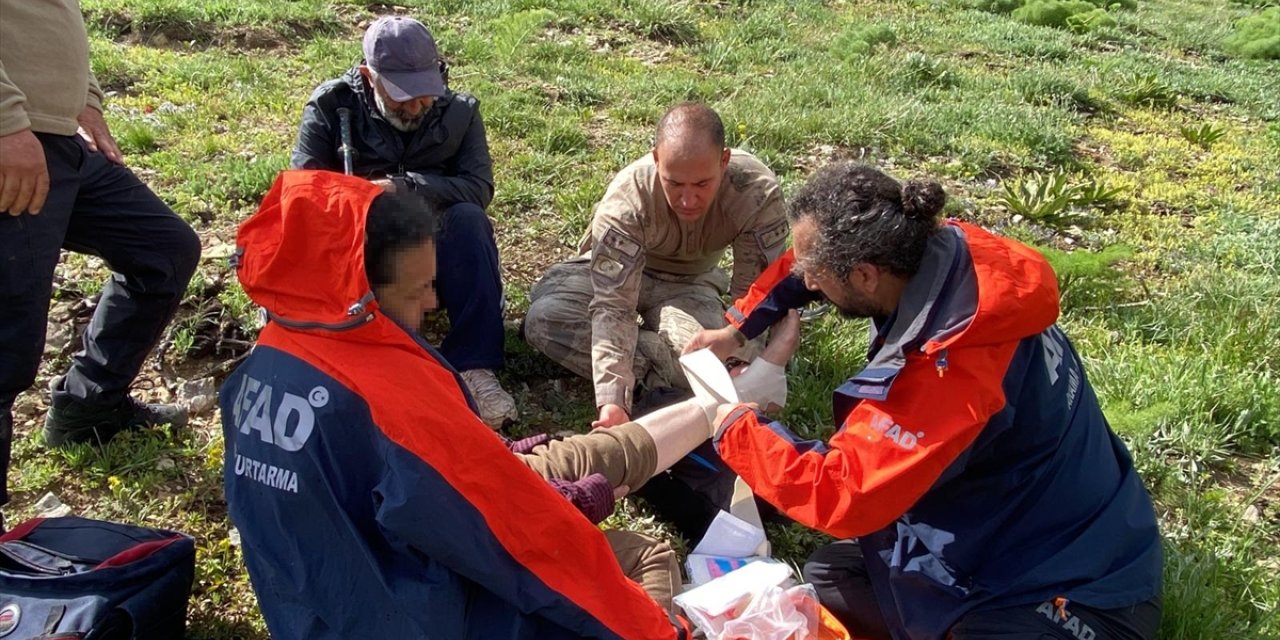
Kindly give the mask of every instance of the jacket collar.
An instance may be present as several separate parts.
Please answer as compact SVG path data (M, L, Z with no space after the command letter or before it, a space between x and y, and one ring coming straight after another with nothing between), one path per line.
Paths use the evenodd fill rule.
M908 353L914 350L925 351L926 341L957 335L969 325L977 309L977 281L962 230L954 226L943 225L929 239L920 269L910 280L897 307L889 317L873 320L867 366L837 389L836 396L882 400L887 397L893 382L906 363Z

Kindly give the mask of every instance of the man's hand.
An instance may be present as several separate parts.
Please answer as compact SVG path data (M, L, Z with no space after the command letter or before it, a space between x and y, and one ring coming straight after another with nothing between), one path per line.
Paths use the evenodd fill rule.
M686 354L704 348L710 348L713 354L722 362L742 345L740 338L741 334L735 327L727 326L723 328L711 330L705 329L696 334L683 349L682 354Z
M38 214L45 203L49 188L49 178L45 155L41 143L30 129L27 129L0 137L0 211L15 216L25 213Z
M110 132L107 124L101 112L90 106L86 105L77 118L79 125L78 133L87 143L88 148L92 151L100 152L112 162L119 165L124 165L124 160L116 142Z
M610 427L622 424L627 422L631 419L625 409L618 405L614 404L607 404L600 407L599 415L597 420L591 423L591 428L597 428Z

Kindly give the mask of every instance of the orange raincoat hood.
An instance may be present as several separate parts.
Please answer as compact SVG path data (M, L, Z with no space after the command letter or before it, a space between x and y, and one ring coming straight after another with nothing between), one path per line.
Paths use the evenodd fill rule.
M368 322L376 306L364 267L365 223L370 204L383 190L366 180L326 171L282 171L255 214L239 226L235 264L240 282L251 300L266 309L271 319L289 328L344 329Z

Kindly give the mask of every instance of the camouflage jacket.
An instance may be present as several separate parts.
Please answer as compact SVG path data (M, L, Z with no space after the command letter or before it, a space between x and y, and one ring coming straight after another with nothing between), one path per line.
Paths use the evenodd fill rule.
M692 223L681 223L665 200L652 154L647 154L624 169L614 178L597 207L589 230L579 249L585 254L590 251L594 294L591 305L593 379L597 406L614 403L629 410L634 379L632 365L637 339L637 307L643 274L666 280L691 279L715 269L728 247L733 247L733 272L730 294L740 297L770 262L781 255L789 231L777 176L751 153L733 149L724 180L708 212Z

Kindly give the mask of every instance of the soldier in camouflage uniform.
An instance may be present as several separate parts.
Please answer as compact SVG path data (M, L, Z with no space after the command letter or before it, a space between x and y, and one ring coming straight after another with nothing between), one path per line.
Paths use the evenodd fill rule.
M781 254L789 231L776 175L750 153L726 148L723 124L715 111L702 104L684 103L670 109L659 122L654 150L625 168L614 178L595 213L577 259L554 265L532 289L523 333L532 346L580 376L592 378L599 415L593 426L611 426L629 421L636 380L645 380L648 386L687 386L677 361L681 349L699 330L725 326L723 294L740 297L768 264ZM717 266L727 247L733 246L733 281Z

